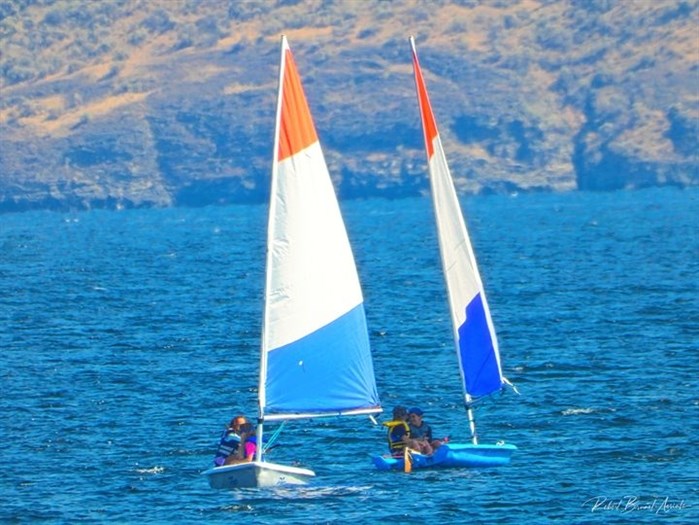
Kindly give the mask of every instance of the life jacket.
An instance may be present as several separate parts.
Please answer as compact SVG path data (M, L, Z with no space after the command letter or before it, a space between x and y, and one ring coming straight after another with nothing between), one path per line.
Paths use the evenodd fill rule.
M410 436L410 428L407 422L400 420L394 420L386 422L382 424L388 428L387 437L389 450L392 455L401 456L406 445L402 438L405 435ZM394 431L401 426L406 432L400 436L394 435Z
M411 437L418 439L424 438L428 440L428 441L432 441L432 430L429 424L423 422L421 426L410 425Z
M222 435L215 455L214 462L217 466L223 465L226 459L229 456L236 453L241 443L241 437L230 429L226 429Z

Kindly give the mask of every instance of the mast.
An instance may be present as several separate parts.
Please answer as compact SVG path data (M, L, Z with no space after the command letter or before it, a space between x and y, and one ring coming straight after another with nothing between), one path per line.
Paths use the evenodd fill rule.
M279 141L283 95L283 82L286 64L286 51L288 47L286 36L282 34L281 41L281 53L278 86L278 101L275 120L275 127L272 170L268 219L266 255L266 271L263 322L261 340L260 363L260 370L258 388L258 414L256 438L256 452L255 461L261 461L263 445L263 431L266 402L266 384L268 353L267 342L267 325L269 313L269 295L271 287L271 277L272 251L270 247L275 224L276 204L276 197L278 186Z

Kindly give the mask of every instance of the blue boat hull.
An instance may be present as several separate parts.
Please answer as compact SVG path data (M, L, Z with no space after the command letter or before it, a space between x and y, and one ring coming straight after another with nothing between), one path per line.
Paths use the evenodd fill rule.
M507 444L498 445L466 444L448 443L441 446L430 456L417 453L411 453L412 469L429 468L466 468L499 466L508 464L512 455L517 448L515 445ZM373 456L373 462L378 470L404 470L404 459L387 456Z

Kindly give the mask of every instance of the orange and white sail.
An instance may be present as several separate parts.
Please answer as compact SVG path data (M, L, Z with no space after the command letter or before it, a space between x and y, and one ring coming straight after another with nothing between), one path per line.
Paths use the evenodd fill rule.
M266 287L260 382L260 418L269 420L341 414L380 412L360 284L350 244L295 61L286 39L282 37L281 62L268 228Z
M417 95L421 116L430 177L430 184L444 275L448 293L454 333L454 338L464 390L468 400L498 391L506 381L502 374L497 339L474 254L450 172L418 59L414 39L410 37Z

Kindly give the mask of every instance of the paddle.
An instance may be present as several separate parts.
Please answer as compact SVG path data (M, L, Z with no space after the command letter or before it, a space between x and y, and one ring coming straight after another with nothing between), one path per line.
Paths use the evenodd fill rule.
M412 464L410 452L408 448L409 447L405 447L404 452L404 472L409 474L412 470Z

